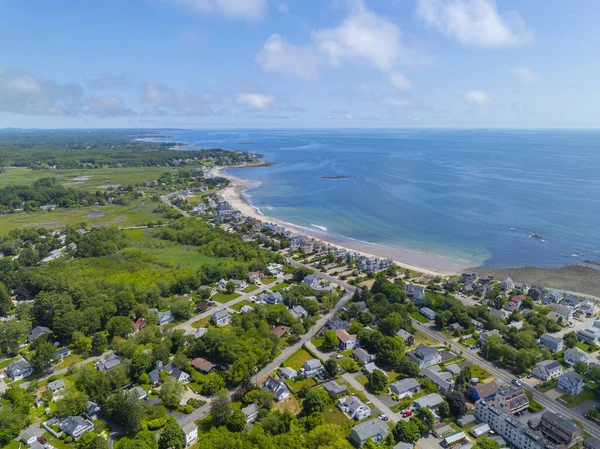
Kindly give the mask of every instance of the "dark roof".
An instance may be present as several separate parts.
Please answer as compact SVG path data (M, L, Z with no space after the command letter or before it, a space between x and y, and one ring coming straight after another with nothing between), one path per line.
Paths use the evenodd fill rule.
M542 420L543 420L549 423L553 426L555 426L562 430L572 434L580 430L571 420L564 416L554 412L550 411L546 411L542 416Z
M52 330L46 327L42 326L36 326L29 332L28 337L28 342L31 343L36 339L41 336L45 334L52 334Z

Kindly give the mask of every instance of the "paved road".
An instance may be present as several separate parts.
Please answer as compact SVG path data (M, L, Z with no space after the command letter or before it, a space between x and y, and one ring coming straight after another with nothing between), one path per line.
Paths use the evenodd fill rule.
M170 199L180 193L179 192L175 192L167 195L161 196L160 198L164 203L173 208L179 212L184 216L186 217L190 217L191 215L187 212L172 204Z
M451 347L460 353L461 350L463 357L473 364L481 366L486 369L489 373L495 376L498 380L509 383L516 377L502 369L495 366L481 357L474 351L460 346L453 341L442 334L424 325L413 319L416 328L432 338L442 343L450 343ZM570 419L576 420L582 423L586 431L595 437L600 438L600 429L595 425L589 421L574 409L570 409L537 390L524 382L523 386L532 392L534 399L544 405L545 407L561 413Z
M84 365L89 363L93 363L101 359L103 359L112 353L112 351L108 351L98 356L91 357L65 368L55 370L35 380L40 382L52 376L55 376L66 373L68 370L77 366ZM27 388L32 381L27 381L18 385L23 388Z

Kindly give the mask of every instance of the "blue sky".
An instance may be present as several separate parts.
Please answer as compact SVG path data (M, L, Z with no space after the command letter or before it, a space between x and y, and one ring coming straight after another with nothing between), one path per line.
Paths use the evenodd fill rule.
M600 127L600 63L598 57L600 1L578 0L575 4L562 0L131 0L78 1L0 0L0 127L187 127L191 128L398 127Z

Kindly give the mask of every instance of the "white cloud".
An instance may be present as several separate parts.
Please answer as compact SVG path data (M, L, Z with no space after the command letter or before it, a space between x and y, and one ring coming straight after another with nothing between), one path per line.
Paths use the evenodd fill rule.
M402 73L398 72L394 72L389 75L390 82L395 89L407 91L412 89L412 86L410 82Z
M514 67L511 71L514 76L522 83L532 83L536 81L538 77L537 73L531 69L524 67Z
M313 38L320 51L324 53L332 66L337 67L347 60L362 60L383 71L390 71L397 62L402 50L400 42L400 29L392 22L368 10L361 2L357 2L349 16L338 27L313 31Z
M396 108L411 108L417 105L415 102L409 99L389 97L384 98L384 104Z
M473 90L465 93L463 97L464 101L468 103L475 104L483 104L488 103L490 99L486 93L480 90Z
M219 14L232 19L242 19L252 21L260 20L264 15L267 8L267 4L266 0L167 0L175 4L184 6L203 14Z
M68 83L62 84L16 69L11 69L0 67L0 111L12 112L29 115L75 115L79 113L84 92L82 87L75 83Z
M424 20L427 25L435 28L444 34L464 44L482 47L495 47L519 45L527 42L531 39L532 35L527 29L523 20L517 12L511 11L501 14L498 10L496 0L418 0L417 7L417 14Z
M123 99L116 96L92 96L84 100L84 111L86 114L103 118L112 117L134 115L136 112L125 107Z
M98 90L104 90L119 89L126 88L131 86L133 82L131 78L124 74L119 75L103 74L98 75L98 76L87 81L87 84L92 88Z
M210 91L204 91L203 93L195 95L186 91L174 89L159 83L151 82L147 82L142 85L142 99L147 103L156 108L163 108L167 109L171 112L178 114L192 115L199 114L214 114L209 105L217 100L214 93Z
M303 78L310 79L315 77L318 71L318 62L317 58L310 47L302 47L293 45L287 42L278 34L273 34L265 43L255 59L264 71L271 72L275 72L295 75Z
M245 106L254 109L263 109L267 108L271 106L275 100L273 96L266 95L257 93L238 93L236 98L238 105Z

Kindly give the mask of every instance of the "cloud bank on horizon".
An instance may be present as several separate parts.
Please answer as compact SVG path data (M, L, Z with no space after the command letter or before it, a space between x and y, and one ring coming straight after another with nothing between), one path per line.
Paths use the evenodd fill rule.
M591 0L582 0L576 8L560 0L504 1L486 0L228 0L107 0L100 5L82 1L57 11L52 2L25 1L0 3L0 40L15 43L10 50L0 55L0 127L287 127L598 127L598 63L593 56L599 32L592 22L600 11L600 4Z

